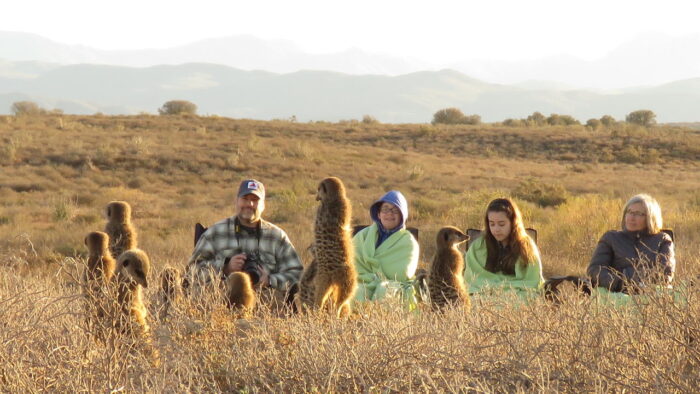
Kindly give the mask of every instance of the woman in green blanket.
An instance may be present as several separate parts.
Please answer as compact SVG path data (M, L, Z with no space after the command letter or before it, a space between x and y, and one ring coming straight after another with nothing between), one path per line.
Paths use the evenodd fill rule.
M486 295L493 292L515 292L518 296L525 297L537 291L543 284L542 267L539 252L535 242L526 234L521 214L517 206L512 200L505 198L500 198L492 201L488 205L484 221L485 229L480 237L473 241L466 253L464 277L470 293L474 295Z
M358 274L358 289L356 295L356 301L374 301L389 297L397 297L411 305L415 305L415 297L412 279L416 271L419 257L419 246L416 240L406 228L405 224L408 217L408 205L404 196L398 191L390 191L383 196L370 207L370 215L374 223L360 231L354 236L353 241L355 254L354 261Z

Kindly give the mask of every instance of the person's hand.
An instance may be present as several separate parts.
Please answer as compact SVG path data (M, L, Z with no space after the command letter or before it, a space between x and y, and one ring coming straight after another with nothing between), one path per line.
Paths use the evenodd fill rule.
M235 255L231 257L228 263L224 265L223 270L223 274L226 276L233 272L241 271L244 264L246 260L246 253L240 253L242 254Z

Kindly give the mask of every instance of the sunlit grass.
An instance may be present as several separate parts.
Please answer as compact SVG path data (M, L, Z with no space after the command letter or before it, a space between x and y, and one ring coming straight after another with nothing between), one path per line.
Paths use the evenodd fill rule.
M421 267L433 258L435 233L444 225L481 228L486 204L495 197L512 196L520 206L527 226L536 228L546 276L558 274L582 275L598 240L605 231L619 227L621 206L630 195L647 191L661 202L666 226L675 229L679 283L700 274L700 192L700 133L674 128L642 129L624 126L595 132L578 127L513 128L496 126L450 126L236 120L216 117L121 117L65 115L61 117L0 117L0 386L8 392L57 391L432 391L695 391L700 383L700 356L697 341L700 318L696 288L685 289L687 303L678 303L659 295L637 310L615 309L573 297L557 308L541 300L522 307L496 300L475 300L472 313L410 313L393 304L363 306L351 319L338 321L322 314L286 317L262 308L249 320L234 320L219 299L185 299L168 320L159 320L158 272L167 264L182 268L192 251L194 222L209 225L233 213L233 199L240 179L256 178L265 183L268 194L265 216L286 230L304 261L309 262L317 183L327 175L343 178L353 205L353 224L369 224L368 207L390 188L403 191L411 209L408 225L420 228ZM142 248L149 253L156 271L146 292L155 342L164 360L157 368L144 357L99 344L85 331L79 272L86 252L82 241L87 232L104 229L103 206L113 200L130 201Z

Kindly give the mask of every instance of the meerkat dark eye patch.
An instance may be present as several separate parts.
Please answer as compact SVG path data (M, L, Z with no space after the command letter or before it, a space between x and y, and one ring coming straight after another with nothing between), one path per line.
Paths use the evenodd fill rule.
M125 261L124 259L123 266L126 267L129 265L130 262L127 258Z

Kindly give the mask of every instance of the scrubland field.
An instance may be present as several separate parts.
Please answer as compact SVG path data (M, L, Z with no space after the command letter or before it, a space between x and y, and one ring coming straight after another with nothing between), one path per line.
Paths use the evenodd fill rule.
M0 390L11 392L60 391L275 391L368 392L419 391L567 391L694 392L700 387L700 291L689 283L700 273L700 131L667 125L648 129L623 123L596 131L581 127L509 128L496 125L452 126L368 124L360 122L323 123L269 122L193 116L70 116L0 117ZM362 307L349 319L339 321L322 314L287 316L261 307L251 319L235 320L219 300L183 300L169 319L159 319L158 275L166 264L183 269L193 247L193 223L210 224L233 213L233 201L239 180L253 177L265 183L268 195L264 217L285 229L306 263L312 238L316 185L328 175L343 178L353 204L353 224L369 223L368 206L384 192L395 188L405 193L410 205L409 225L420 229L421 265L425 268L433 255L435 234L442 225L481 228L485 206L493 197L512 196L523 210L526 226L536 228L546 276L583 273L598 239L606 230L620 227L622 205L631 195L645 191L660 200L666 227L675 230L678 283L684 302L661 294L647 295L632 308L613 308L570 293L558 307L542 299L523 305L499 298L474 301L472 312L408 312L391 303ZM161 356L158 365L142 355L95 341L86 330L79 280L85 259L84 235L104 228L103 208L112 199L130 202L142 247L155 265L145 293L155 345Z

